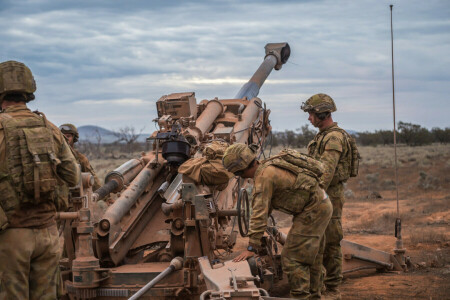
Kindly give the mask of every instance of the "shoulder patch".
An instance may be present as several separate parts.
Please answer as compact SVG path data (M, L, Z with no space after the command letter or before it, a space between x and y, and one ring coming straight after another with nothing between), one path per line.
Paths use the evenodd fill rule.
M323 142L324 144L324 150L335 150L339 152L342 152L344 148L344 138L342 133L334 131L326 135Z

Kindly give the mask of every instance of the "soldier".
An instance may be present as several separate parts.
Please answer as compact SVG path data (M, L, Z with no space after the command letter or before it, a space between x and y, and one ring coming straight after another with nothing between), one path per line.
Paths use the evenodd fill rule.
M22 63L14 61L0 62L0 103L2 110L0 114L0 282L0 299L56 299L60 253L59 238L55 218L57 208L64 209L68 202L61 203L58 195L58 185L76 186L80 179L76 161L64 137L57 127L48 121L42 113L30 111L25 104L35 98L34 94L36 87L31 71Z
M64 135L67 139L67 141L71 148L76 159L81 166L81 172L87 172L91 173L94 178L93 192L101 187L101 182L97 176L87 157L76 149L75 150L74 144L79 140L79 134L77 128L72 124L62 124L59 128Z
M256 150L244 144L236 143L226 149L223 159L223 164L228 171L243 178L254 178L254 185L252 207L249 229L249 244L247 249L233 260L240 261L253 256L261 246L261 240L267 227L268 218L272 210L276 209L284 212L293 215L293 223L282 251L282 262L283 272L287 274L290 286L291 297L302 299L320 299L321 277L321 259L318 254L325 230L331 217L332 207L329 199L321 188L318 179L307 174L308 172L303 169L286 165L286 161L276 157L260 162L256 158Z
M339 288L342 280L342 255L340 243L343 237L343 233L341 219L344 202L344 183L348 178L357 174L359 155L353 138L344 130L339 127L333 120L331 114L337 110L334 102L332 98L325 94L316 94L309 98L306 102L301 105L301 109L309 113L309 120L313 126L318 128L319 132L308 145L308 152L312 157L321 161L325 167L325 171L321 179L333 206L333 212L331 220L325 232L325 239L326 243L323 258L323 264L326 271L324 282L326 289L325 295L331 299L341 299Z

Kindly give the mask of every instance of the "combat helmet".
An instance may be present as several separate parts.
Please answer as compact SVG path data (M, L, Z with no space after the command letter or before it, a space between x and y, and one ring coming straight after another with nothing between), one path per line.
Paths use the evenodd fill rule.
M303 111L308 112L318 113L331 112L329 113L334 112L337 110L335 103L331 97L326 94L320 93L314 95L307 100L307 101L302 103L301 108Z
M28 95L33 94L36 90L36 84L33 76L30 69L24 64L20 62L14 61L8 61L0 63L0 94L2 97L7 94L24 94ZM29 101L35 98L33 97L28 97Z
M229 172L234 173L245 170L256 157L257 148L256 145L252 145L248 146L245 144L239 143L235 143L227 148L223 156L222 162L224 166Z
M73 135L73 141L74 143L78 141L79 137L79 134L77 128L72 124L68 123L66 124L62 124L59 128L63 134L68 133Z

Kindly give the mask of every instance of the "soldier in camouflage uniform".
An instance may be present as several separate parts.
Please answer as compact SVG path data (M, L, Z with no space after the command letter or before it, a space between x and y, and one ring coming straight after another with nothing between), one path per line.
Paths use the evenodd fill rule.
M260 162L256 158L256 151L254 147L236 143L226 149L223 159L223 163L226 169L237 176L254 179L254 186L251 216L249 230L249 245L246 251L237 256L233 261L240 261L253 256L261 246L261 239L267 227L268 218L272 210L276 209L284 212L293 215L293 223L282 251L282 262L283 272L287 274L290 286L291 297L302 299L320 299L321 277L321 259L318 254L325 230L330 220L332 209L330 201L319 185L318 179L307 175L302 171L294 173L283 167L283 162L276 159L270 159Z
M78 141L79 137L78 131L76 127L72 124L64 124L59 127L61 131L67 139L67 141L71 148L76 159L80 165L82 172L87 172L91 173L94 178L93 192L101 187L101 182L96 174L87 157L76 149L75 150L74 144Z
M233 175L225 169L222 163L223 154L229 145L227 142L219 141L213 141L204 148L202 157L197 157L191 158L178 167L178 173L183 174L183 182L187 182L192 181L197 184L206 185L213 189L216 189L220 191L226 188L230 179L234 177Z
M333 121L331 113L337 110L332 98L325 94L316 94L309 98L306 102L302 104L301 109L309 113L309 120L313 126L319 128L319 132L315 137L308 145L308 152L312 157L321 161L325 167L325 171L322 177L324 187L331 200L333 207L333 212L331 220L325 232L325 239L326 243L323 258L323 264L326 271L324 282L326 289L325 295L330 299L340 299L340 293L339 288L342 278L342 253L340 243L343 237L343 233L341 219L344 202L344 182L351 176L357 176L351 172L353 171L357 173L357 161L359 157L353 138ZM352 161L352 155L355 155L355 161ZM352 167L356 169L352 171Z
M58 195L58 186L64 184L75 186L80 180L76 161L64 137L57 127L48 121L42 113L32 112L27 108L26 103L34 99L35 82L31 72L24 64L14 61L0 62L0 103L2 110L0 116L0 299L56 299L59 261L60 255L59 238L55 220L56 209L64 209L67 205L67 198L61 203Z

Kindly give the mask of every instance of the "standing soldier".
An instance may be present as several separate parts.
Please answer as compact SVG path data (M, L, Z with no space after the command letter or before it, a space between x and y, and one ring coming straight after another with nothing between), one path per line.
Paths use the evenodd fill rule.
M325 170L322 179L324 186L333 206L333 213L329 224L325 232L325 239L326 243L323 258L323 264L326 270L324 282L326 289L326 295L331 299L341 299L339 288L342 280L342 253L340 243L343 237L343 233L341 219L344 202L344 183L350 177L356 176L358 171L359 154L354 139L344 130L337 126L337 123L333 122L331 114L337 110L334 102L332 98L325 94L316 94L309 98L301 107L302 110L309 113L309 120L313 126L319 129L319 133L314 138L308 145L308 153L314 158L319 160L324 164Z
M313 166L321 165L318 161L310 159L311 165L302 167L294 165L286 160L282 154L261 162L256 159L256 150L244 144L236 143L226 149L223 158L223 163L226 169L237 176L254 179L254 187L252 205L252 211L249 228L249 244L247 249L234 259L234 261L242 261L254 255L261 246L261 240L267 227L267 221L272 210L277 209L293 216L293 224L290 230L281 255L283 271L288 277L291 296L300 299L320 299L322 259L319 255L319 249L323 244L323 235L331 217L332 209L330 201L320 186L319 177L311 171Z
M72 124L62 124L59 128L64 135L67 139L67 141L71 148L76 159L81 166L81 172L87 172L91 173L94 178L93 192L101 187L101 182L97 176L87 157L76 149L75 150L74 144L79 140L79 134L77 128Z
M59 238L55 220L56 210L65 208L68 203L61 203L57 194L59 185L75 186L80 180L76 161L64 137L55 125L49 122L42 113L30 111L25 104L35 98L34 94L36 87L31 71L22 63L14 61L0 62L0 103L2 111L0 115L0 299L56 299L59 261L60 257Z

